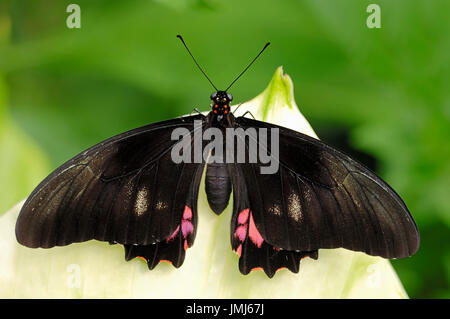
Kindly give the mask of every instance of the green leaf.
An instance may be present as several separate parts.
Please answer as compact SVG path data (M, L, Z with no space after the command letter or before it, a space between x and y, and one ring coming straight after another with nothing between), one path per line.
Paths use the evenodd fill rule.
M194 246L188 250L184 264L178 270L167 264L160 264L153 271L149 271L145 262L137 259L125 263L123 246L94 241L49 249L32 249L21 246L15 240L14 227L21 203L0 218L0 258L3 262L0 271L0 297L7 298L117 298L396 298L408 298L389 261L385 259L343 249L320 249L318 260L306 259L302 260L299 274L294 274L286 270L280 271L271 280L258 270L244 277L238 270L238 256L232 252L229 240L230 223L232 204L218 217L208 208L203 181L201 185L198 205L199 213L198 231ZM265 91L239 107L239 115L249 111L257 118L289 127L315 137L314 132L298 109L294 100L291 80L279 67Z

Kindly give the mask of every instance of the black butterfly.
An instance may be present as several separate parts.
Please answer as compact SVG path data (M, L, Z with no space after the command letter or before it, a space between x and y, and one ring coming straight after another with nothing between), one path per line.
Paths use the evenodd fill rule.
M201 114L183 117L149 125L117 135L88 149L56 169L31 193L21 210L16 226L16 237L20 244L34 248L47 248L95 239L124 245L126 261L138 257L144 258L152 270L160 261L168 261L178 268L183 264L186 250L193 245L197 228L197 200L200 182L206 165L205 185L208 202L215 213L220 214L226 207L233 189L233 214L231 220L231 247L239 256L239 269L244 275L255 269L262 269L271 278L279 268L287 268L297 274L301 258L308 257L317 259L319 248L344 248L386 258L401 258L413 255L419 248L419 235L417 227L405 204L395 191L381 179L361 164L323 142L292 130L241 116L236 118L229 110L233 96L226 92L266 48L268 44L225 91L216 90L211 96L213 110L206 116ZM215 163L207 161L175 163L171 158L171 150L181 141L171 140L171 133L176 128L184 128L190 133L199 130L203 132L211 126L223 130L227 128L279 128L279 170L273 174L260 174L261 163ZM200 129L195 127L194 121L201 121ZM196 64L215 88L212 83L194 59ZM244 140L247 152L249 140Z

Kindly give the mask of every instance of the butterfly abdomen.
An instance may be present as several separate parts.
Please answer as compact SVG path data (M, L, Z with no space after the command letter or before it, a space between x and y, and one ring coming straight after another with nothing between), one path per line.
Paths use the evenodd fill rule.
M226 164L213 163L209 163L207 166L205 186L208 202L212 210L218 215L222 213L227 206L230 197L231 189L231 182Z

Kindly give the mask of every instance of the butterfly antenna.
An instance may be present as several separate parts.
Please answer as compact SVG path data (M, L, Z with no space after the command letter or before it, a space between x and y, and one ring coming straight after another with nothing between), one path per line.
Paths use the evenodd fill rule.
M249 64L232 82L225 90L225 91L229 91L228 90L250 67L263 52L270 44L270 42L268 42L258 54Z
M181 35L177 35L177 38L179 38L192 58L195 63L199 69L207 79L217 92L218 91L219 91L215 86L207 75L202 69L192 54L185 42Z

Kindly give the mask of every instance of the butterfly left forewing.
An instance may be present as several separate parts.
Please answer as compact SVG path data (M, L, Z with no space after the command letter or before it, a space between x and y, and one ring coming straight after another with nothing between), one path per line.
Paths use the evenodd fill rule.
M204 116L191 116L153 124L124 133L98 144L75 157L58 168L43 181L28 198L21 210L16 225L16 236L19 243L29 247L41 247L46 248L94 239L133 246L170 245L178 239L181 243L181 249L177 246L174 250L178 249L176 255L184 254L185 248L192 245L195 235L197 215L196 208L197 193L204 163L174 163L171 158L171 148L179 142L171 139L172 131L177 128L185 128L189 132L194 131L194 120L203 121ZM153 260L162 259L160 248L159 252L152 255ZM179 257L177 262L183 262Z

